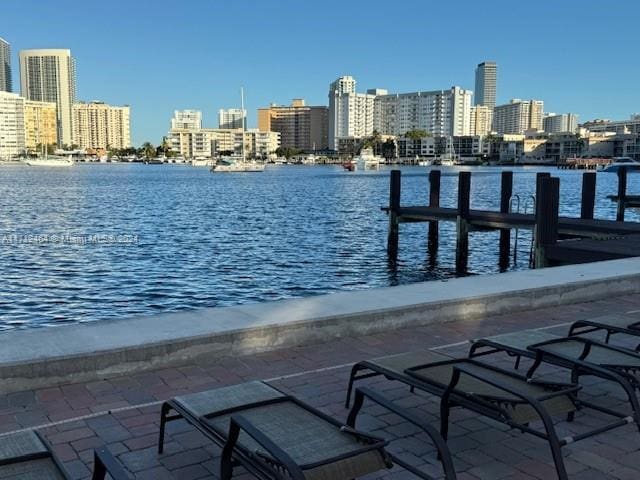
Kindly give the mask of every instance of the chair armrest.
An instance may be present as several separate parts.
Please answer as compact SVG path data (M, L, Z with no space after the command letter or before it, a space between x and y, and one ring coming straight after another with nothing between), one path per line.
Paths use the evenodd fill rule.
M105 448L94 449L94 470L92 480L105 480L107 472L113 480L130 480L129 476L121 465L109 451Z
M437 450L441 460L446 480L456 480L456 475L451 454L444 439L436 429L408 411L380 394L366 387L360 387L356 389L355 395L354 404L347 420L347 425L354 429L357 416L363 404L365 397L392 412L411 423L422 430L432 441Z
M291 457L262 432L241 415L233 415L230 420L230 427L228 439L223 451L228 451L230 455L230 452L236 445L241 429L261 446L278 462L288 471L292 480L305 480L304 474L300 468Z

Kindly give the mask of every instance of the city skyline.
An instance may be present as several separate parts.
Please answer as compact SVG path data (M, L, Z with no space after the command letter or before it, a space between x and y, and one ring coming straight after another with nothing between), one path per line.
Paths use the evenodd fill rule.
M501 1L479 7L469 2L447 22L441 18L454 15L445 5L404 2L367 9L360 5L344 5L337 11L330 2L302 7L291 1L275 1L278 7L257 4L248 9L235 5L201 6L194 13L173 11L171 33L161 26L168 20L161 3L153 8L116 1L107 6L87 5L83 11L87 18L100 18L113 34L103 36L104 28L96 29L93 22L69 21L63 16L68 0L52 6L28 0L3 8L4 23L0 35L11 44L14 93L18 88L18 52L34 48L69 48L77 62L78 99L131 105L133 143L156 142L166 133L167 120L175 109L198 109L204 112L204 125L215 126L218 109L239 108L238 93L240 86L245 86L249 128L256 125L256 110L272 103L288 105L293 98L304 97L309 105L328 105L327 84L342 75L354 76L363 90L382 87L392 93L449 89L453 84L474 91L474 71L478 63L491 59L500 66L497 104L505 104L512 98L540 98L549 111L578 113L582 122L597 118L624 119L639 109L640 95L626 78L636 78L640 67L625 60L624 53L607 49L601 35L616 35L619 42L631 41L634 14L640 7L622 3L598 8L555 5L554 9L530 8ZM561 45L551 38L554 29L565 29L567 15L577 27L569 45ZM295 38L293 56L278 54L283 37ZM385 26L383 36L376 27L384 6ZM271 21L282 27L277 36L265 26ZM207 23L214 12L218 20L211 29ZM234 35L239 25L246 30L246 35ZM522 31L528 24L532 28L529 36ZM147 21L140 22L137 13L144 13ZM424 52L416 63L416 49ZM180 33L189 30L188 42Z

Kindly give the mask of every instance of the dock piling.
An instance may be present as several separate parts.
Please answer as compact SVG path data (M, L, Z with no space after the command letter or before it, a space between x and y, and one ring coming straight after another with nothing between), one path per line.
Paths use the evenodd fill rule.
M617 207L616 220L620 222L624 222L626 203L627 179L627 167L622 167L618 169L618 186L617 203Z
M509 171L503 171L501 177L501 185L500 208L500 213L509 213L511 200L513 193L513 172ZM499 267L500 271L504 271L508 268L509 262L511 241L510 243L511 233L511 228L500 229L499 258Z
M596 191L596 172L585 172L583 175L581 205L581 219L590 220L594 218L595 199Z
M470 200L471 172L460 172L458 184L458 201L457 224L456 259L456 271L459 273L466 273L468 265L468 251L469 245L468 238L469 230L468 219L470 211Z
M429 182L430 186L429 199L429 207L434 208L440 208L440 196L441 174L440 170L431 170L429 173ZM433 258L437 253L439 241L439 221L430 221L428 224L428 247L429 255Z
M538 193L536 198L535 255L535 268L541 268L549 266L545 252L545 247L556 243L558 238L559 204L559 178L555 177L541 177L538 182Z
M389 217L389 227L388 234L387 251L389 258L393 261L397 260L399 230L398 213L400 208L401 186L401 170L392 170L390 177Z

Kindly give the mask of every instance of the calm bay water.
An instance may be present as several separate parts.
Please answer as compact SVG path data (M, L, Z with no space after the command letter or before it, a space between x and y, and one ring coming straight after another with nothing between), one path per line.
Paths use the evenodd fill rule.
M47 326L177 310L222 306L455 277L455 225L442 223L440 248L435 262L428 261L425 223L401 225L399 264L392 268L386 258L387 217L378 208L388 202L388 168L378 172L348 173L338 167L269 166L263 174L210 174L207 169L173 165L79 164L67 170L15 166L0 168L0 279L0 329ZM472 208L498 209L501 168L472 168ZM471 234L469 269L474 274L498 272L497 232ZM428 197L427 168L407 167L403 169L402 204L426 204ZM546 169L561 178L561 215L579 215L581 172ZM616 192L616 175L598 174L596 217L615 218L615 205L605 197ZM545 169L515 168L514 191L524 198L535 191L535 173ZM441 206L455 206L458 169L444 168ZM511 269L527 269L530 232L520 232L518 261ZM630 175L629 192L640 192L640 175ZM628 220L640 220L636 211L628 211Z

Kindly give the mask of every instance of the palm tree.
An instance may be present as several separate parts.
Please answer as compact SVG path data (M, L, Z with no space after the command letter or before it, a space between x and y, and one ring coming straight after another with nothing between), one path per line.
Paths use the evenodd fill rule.
M142 152L145 157L148 158L153 158L156 152L156 150L154 146L149 142L144 142L141 147Z

